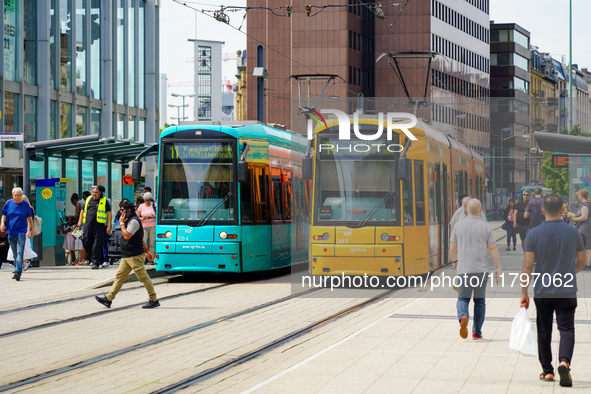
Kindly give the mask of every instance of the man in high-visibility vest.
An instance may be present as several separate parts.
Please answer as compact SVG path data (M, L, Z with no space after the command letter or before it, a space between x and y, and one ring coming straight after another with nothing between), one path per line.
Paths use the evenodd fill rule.
M104 261L103 248L105 233L108 237L111 231L111 227L112 217L110 204L104 194L106 189L101 185L97 186L93 186L92 195L86 199L83 210L78 223L78 227L82 229L82 223L86 224L83 237L84 241L84 248L88 256L91 256L92 269L98 269Z

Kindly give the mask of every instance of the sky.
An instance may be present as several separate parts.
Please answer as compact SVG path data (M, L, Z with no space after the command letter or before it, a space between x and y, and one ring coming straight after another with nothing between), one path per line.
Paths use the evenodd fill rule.
M225 42L222 52L235 55L237 50L246 49L246 21L242 25L241 32L204 14L196 12L172 0L161 0L160 17L160 72L166 74L170 85L167 89L167 104L182 105L182 98L171 97L171 93L188 94L194 92L194 63L189 62L194 56L194 44L186 40L195 38ZM541 52L551 53L559 62L564 54L568 65L569 43L569 0L490 0L490 19L498 23L516 23L530 32L530 44L538 47ZM591 45L587 41L591 12L591 0L572 0L573 8L573 63L578 64L580 68L591 68ZM217 0L201 0L204 2L182 0L186 4L198 9L215 10L222 4L226 5L245 6L246 0L221 1ZM236 61L230 60L222 63L223 69L222 76L224 80L236 81ZM227 13L230 18L230 25L238 27L242 24L244 11ZM185 116L193 121L193 99L189 98L184 101L190 106L185 109ZM177 123L170 117L178 117L176 108L167 108L168 123ZM326 0L316 4L329 4Z

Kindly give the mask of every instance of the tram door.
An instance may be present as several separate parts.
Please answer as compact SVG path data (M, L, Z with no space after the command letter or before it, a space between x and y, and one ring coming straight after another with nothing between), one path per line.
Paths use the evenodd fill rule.
M440 195L440 201L442 201L441 220L441 237L442 253L440 253L440 266L446 265L448 261L448 252L449 228L448 224L449 222L448 201L450 193L448 181L447 165L442 163L443 169L443 176L439 179L442 179L443 189Z
M440 164L434 164L434 180L435 196L434 200L435 208L435 213L438 223L439 221L438 232L438 237L440 238L438 254L438 268L442 266L441 262L443 258L443 250L445 249L443 239L444 227L448 224L442 221L443 216L442 215L443 196L441 184L442 184L441 175Z

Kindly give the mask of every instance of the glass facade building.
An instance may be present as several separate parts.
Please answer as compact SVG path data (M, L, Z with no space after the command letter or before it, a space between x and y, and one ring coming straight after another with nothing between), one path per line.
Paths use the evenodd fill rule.
M159 85L156 81L159 51L159 0L4 0L4 25L3 68L0 99L1 110L0 133L23 133L25 143L94 134L137 142L155 142L158 128ZM22 141L3 141L1 148L0 172L17 172L22 166ZM58 159L52 158L31 167L31 178L66 177L70 174L71 158L62 163ZM91 175L96 165L99 173L103 172L103 163L88 162L83 165ZM121 175L121 165L112 164L112 171ZM0 177L0 185L13 181Z

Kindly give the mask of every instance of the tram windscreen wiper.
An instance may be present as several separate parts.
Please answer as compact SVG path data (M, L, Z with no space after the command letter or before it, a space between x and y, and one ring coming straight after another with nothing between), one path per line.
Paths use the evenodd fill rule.
M204 225L219 208L230 198L234 196L233 192L229 192L205 217L198 223L196 227L200 227Z
M394 191L390 191L389 193L384 196L368 214L360 223L353 224L347 225L347 227L352 228L361 228L365 226L367 222L376 212L380 207L383 203L384 204L387 199L395 195L397 193Z

